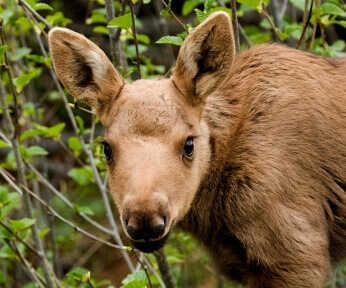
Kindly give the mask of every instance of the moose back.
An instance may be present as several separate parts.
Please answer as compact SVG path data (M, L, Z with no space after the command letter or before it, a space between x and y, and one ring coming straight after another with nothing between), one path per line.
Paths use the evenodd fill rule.
M163 247L173 227L178 227L191 234L204 245L220 272L251 287L323 287L330 267L344 258L346 251L346 87L346 58L330 59L277 45L261 45L236 55L230 19L226 13L217 11L188 35L181 47L172 79L139 80L129 84L122 79L104 53L94 44L83 36L68 29L56 28L49 33L50 47L54 66L59 78L73 96L95 108L100 119L105 127L104 150L109 168L109 184L125 233L136 248L148 253Z

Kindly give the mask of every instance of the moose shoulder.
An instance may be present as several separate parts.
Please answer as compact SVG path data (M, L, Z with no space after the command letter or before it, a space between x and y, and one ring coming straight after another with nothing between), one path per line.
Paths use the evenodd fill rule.
M346 58L330 59L276 45L259 45L235 56L231 21L226 13L216 12L196 28L185 40L179 53L173 79L140 80L130 84L123 80L100 49L84 37L67 29L57 28L52 30L49 35L53 63L59 78L74 97L94 107L106 129L104 146L109 169L109 182L112 195L120 214L125 233L136 247L142 251L151 252L163 246L173 228L178 227L192 234L206 247L219 270L229 278L238 280L248 287L323 287L330 267L346 257L346 89L345 84Z

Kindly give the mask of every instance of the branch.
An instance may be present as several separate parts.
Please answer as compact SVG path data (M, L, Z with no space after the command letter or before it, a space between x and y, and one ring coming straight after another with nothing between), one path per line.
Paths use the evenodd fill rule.
M38 278L35 270L31 268L30 264L25 258L18 247L15 242L12 242L12 243L14 247L12 247L11 242L7 240L5 240L7 244L19 257L22 264L26 269L30 278L31 278L38 284L40 288L44 288L44 286L40 280Z
M309 12L303 29L302 34L295 48L298 49L302 42L303 41L306 30L310 21L311 15L312 17L313 1L315 0L311 0L311 2Z
M29 250L35 254L35 255L39 256L39 253L30 245L24 241L15 233L1 220L0 221L0 225L1 225L11 234L20 242Z
M24 0L18 0L18 3L22 6L23 6L27 9L40 21L49 29L52 29L52 26L39 14Z
M137 59L136 63L139 76L139 79L141 79L140 62L140 57L138 47L137 33L135 21L135 17L133 5L132 0L128 0L129 5L130 7L132 20L133 32L133 36L135 44Z
M70 226L75 230L96 241L113 248L118 249L124 250L124 246L122 246L116 245L110 242L108 242L94 235L79 227L72 222L66 219L59 214L52 208L43 200L31 191L26 187L22 186L24 190L38 201L52 213L52 215L65 223Z
M280 42L284 42L283 41L280 35L277 31L275 26L270 17L266 8L264 4L262 4L263 10L263 14L266 18L270 24L273 29L274 32L276 36L279 40Z
M169 7L169 12L170 14L179 24L188 34L189 32L186 28L185 26L178 18L170 8ZM161 0L165 7L168 8L168 6L165 1L166 0Z
M41 238L39 237L38 228L36 222L31 227L32 233L38 253L39 253L42 271L46 280L47 287L51 288L55 288L55 283L54 283L50 273L49 264L46 258ZM25 175L24 168L19 149L18 135L19 134L15 132L18 131L18 122L16 122L16 126L14 128L12 121L10 121L9 130L10 134L14 136L11 138L12 148L14 153L17 166L18 180L20 186L27 186ZM23 193L22 197L27 217L32 219L34 218L31 200L28 193ZM15 105L16 115L18 115L17 96L15 88L11 77L9 79L11 88L13 93ZM0 32L2 40L4 39L3 35L2 22L0 22ZM0 93L0 97L2 98L1 103L5 102L5 99L3 93ZM5 66L5 69L10 70L10 68ZM9 114L8 114L6 119L10 119ZM10 113L7 111L4 110L4 114L5 113ZM7 58L5 52L5 59Z
M237 13L236 0L231 0L232 19L232 21L234 34L234 38L235 42L236 52L239 52L240 43L239 42L239 31L238 26ZM221 0L220 2L222 3Z
M79 130L77 122L75 119L72 111L66 96L56 75L53 68L50 66L49 70L54 82L55 82L57 88L63 99L68 116L71 122L72 126L82 145L83 149L89 158L91 166L95 176L96 183L101 193L106 210L108 219L112 228L113 235L117 241L119 245L123 245L119 234L118 229L113 216L107 195L106 190L105 190L99 173L95 164L94 158L91 150L87 148L84 138L79 134ZM131 272L133 272L134 268L132 263L126 251L122 250L123 255L126 262ZM40 45L41 50L44 57L48 60L48 55L44 47L44 45ZM38 42L42 43L42 39L35 33ZM34 26L30 19L28 19L31 25Z
M28 162L26 162L26 164L32 172L34 172L38 177L40 182L49 189L60 199L64 202L67 206L75 211L75 208L70 200L69 200L51 184L34 166ZM82 212L80 212L76 211L77 216L78 215L95 227L101 231L109 235L113 236L113 232L110 230L101 225L92 219Z

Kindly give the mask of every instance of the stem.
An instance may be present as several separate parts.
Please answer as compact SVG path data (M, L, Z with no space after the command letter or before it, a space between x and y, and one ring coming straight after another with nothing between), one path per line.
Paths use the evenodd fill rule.
M128 0L131 12L132 21L133 31L133 36L135 44L137 59L137 61L136 61L139 77L139 79L141 79L140 62L140 57L138 47L137 33L135 21L135 17L133 5L132 0Z
M34 270L30 267L30 263L26 260L24 256L21 252L19 248L17 246L15 242L12 242L13 246L11 244L8 240L5 240L8 245L19 257L22 264L26 269L30 278L31 278L38 284L40 288L44 288L44 287L41 282L36 275L36 271Z
M49 189L58 197L70 208L74 210L76 210L75 209L71 201L69 200L51 184L33 165L27 162L26 163L26 164L32 172L33 171L38 177L40 182L44 185ZM76 211L77 216L78 215L95 227L101 231L109 235L113 236L113 232L93 220L82 212L80 212Z
M18 0L18 3L21 5L26 7L35 17L45 25L48 29L52 29L52 26L39 14L24 0Z
M115 67L118 68L120 67L121 52L119 48L119 43L120 29L110 28L108 28L109 32L110 45L111 51L112 62ZM115 16L113 0L105 0L106 14L108 23L115 18Z
M92 169L95 176L95 179L102 196L106 210L108 219L112 228L112 236L114 236L117 242L121 247L123 244L119 234L118 229L113 216L107 195L106 190L105 190L99 173L95 164L94 158L91 150L87 148L84 138L79 134L79 130L78 125L75 119L72 111L66 96L55 73L53 68L50 67L49 71L64 102L67 113L70 120L73 128L80 141L82 145L83 149L89 158ZM133 272L134 268L132 263L126 251L122 250L123 255L126 262L131 272ZM43 55L47 60L48 55L42 44L40 47ZM38 42L42 42L42 39L35 33ZM31 25L34 26L30 19L28 19Z
M263 14L266 18L270 24L273 29L274 32L276 36L279 40L280 42L284 42L283 41L280 35L277 31L275 26L270 17L266 8L264 4L262 5L263 9Z
M39 256L39 253L32 247L24 241L15 233L1 220L0 221L0 225L2 226L11 234L20 242L29 250L38 256Z
M234 38L235 42L236 52L239 52L240 45L239 38L239 33L238 24L237 13L236 0L231 0L232 19L232 23L234 34Z
M305 33L309 23L310 19L312 15L313 3L314 0L311 0L310 8L308 14L305 24L303 29L302 34L295 48L298 49L302 42L304 38Z
M31 227L33 237L35 242L36 248L39 254L40 258L40 263L45 279L46 279L47 287L51 288L55 288L55 284L51 276L48 262L45 256L45 254L42 241L38 233L38 228L36 222ZM23 163L20 154L19 150L18 133L18 122L16 121L16 125L14 128L12 121L10 121L9 129L10 135L14 135L11 139L12 147L14 153L17 166L18 180L20 186L27 187ZM28 193L23 193L23 197L22 197L27 217L33 219L34 217L33 213L32 204ZM15 102L15 112L18 116L17 96L11 76L9 79ZM2 43L4 38L3 39L2 21L0 24ZM0 97L2 98L1 103L5 102L4 95L0 92ZM5 69L8 71L11 69L5 64ZM10 119L9 113L5 118ZM4 113L8 113L8 110L4 110ZM11 73L9 71L8 74L10 77ZM7 57L5 52L5 54L5 60Z
M187 30L185 26L178 18L170 8L169 11L169 12L171 16L175 19L186 32L189 33L189 31ZM168 6L165 1L166 0L161 0L165 7L167 8Z

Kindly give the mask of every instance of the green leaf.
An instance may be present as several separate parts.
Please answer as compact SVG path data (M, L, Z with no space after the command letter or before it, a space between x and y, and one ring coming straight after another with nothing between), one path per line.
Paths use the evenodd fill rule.
M161 15L166 16L167 16L171 13L169 13L171 10L171 6L172 0L169 0L169 1L166 7L161 11Z
M86 23L89 25L92 24L98 23L102 23L106 24L107 23L107 19L106 19L105 15L98 13L93 13L91 17L87 19Z
M179 46L181 46L183 42L183 39L181 37L171 36L165 36L161 38L154 43L161 44L171 44Z
M117 27L123 29L129 29L132 25L132 18L131 13L129 13L122 16L121 16L114 18L112 21L111 20L107 26L109 28L115 28Z
M68 139L68 145L71 150L73 150L76 156L80 156L78 155L83 151L83 147L80 141L77 137L73 136Z
M49 5L45 3L38 3L34 6L36 7L34 8L36 11L41 10L53 10L53 8Z
M209 12L210 11L215 0L206 0L204 3L204 10L205 12Z
M322 8L324 14L328 14L336 16L345 17L346 17L346 11L345 11L341 8L334 4L330 3L323 3L321 7L321 10Z
M83 277L83 273L82 273L78 271L72 271L68 273L67 272L66 276L70 277L78 281L82 281Z
M337 24L345 28L346 28L346 21L342 20L338 21L340 20L334 20L330 22L333 24Z
M189 1L184 2L182 9L182 15L185 16L189 14L193 11L193 9L199 5L200 5L200 2L198 1L193 0L189 0Z
M78 213L83 213L90 216L93 216L94 214L93 210L90 207L86 206L78 206L77 204L73 203L73 205L75 209Z
M32 156L41 155L48 155L48 152L43 148L39 146L32 146L26 149L28 157Z
M43 230L39 231L39 236L41 239L45 237L47 233L48 234L50 231L49 227L48 229Z
M78 116L75 117L79 127L79 131L82 135L84 131L84 121L82 117Z
M128 275L122 282L123 286L122 284L121 288L143 288L146 286L147 282L148 281L145 273L143 270L139 270L139 271Z
M19 140L22 141L27 138L38 135L41 135L41 131L33 129L34 130L27 130L22 133Z
M36 219L24 218L20 220L13 220L11 219L9 220L12 226L14 234L20 231L30 227L31 226L36 222Z
M150 0L143 0L144 5L145 4L148 4L152 1Z
M336 51L341 52L344 50L346 45L345 46L345 41L341 40L339 40L335 41L332 45L331 48Z
M294 6L303 11L304 11L305 4L305 0L290 0L290 1Z
M5 64L5 54L7 47L5 44L4 46L0 46L0 66L4 66Z
M195 12L200 23L202 23L211 13L211 11L207 12L202 11L196 8L197 9L194 9Z
M139 41L147 45L151 44L150 43L150 39L147 35L143 34L137 34L137 37L138 41Z
M47 128L48 127L40 126L45 128L44 130L43 128L42 135L42 136L47 137L54 137L58 139L60 139L61 133L65 126L65 123L60 123L52 127Z
M257 7L261 5L261 1L259 0L237 0L237 2L243 4L253 7L257 8Z
M109 35L109 31L106 27L102 26L98 26L94 27L93 31L97 33L100 33L105 35Z
M295 31L302 29L302 27L298 25L299 26L295 25L286 25L284 31L285 29L285 34L289 35Z
M15 259L19 260L18 256L17 255L8 245L4 245L0 250L0 258L11 259Z
M0 148L7 147L11 147L11 145L6 142L2 140L0 140Z
M21 59L30 53L31 53L32 49L27 47L20 47L22 48L18 48L14 55L10 57L9 57L11 61L17 61Z
M85 166L82 168L78 168L72 169L68 172L68 176L69 176L76 182L81 186L84 186L92 183L93 181L93 172L91 167L89 166Z
M40 75L41 70L37 69L36 69L29 73L30 74L23 73L18 77L13 79L13 82L14 84L17 88L17 92L20 93L26 85L28 85L30 81L36 77Z
M281 36L281 38L283 41L287 39L289 36L289 35L283 32L278 28L276 28L277 33Z

